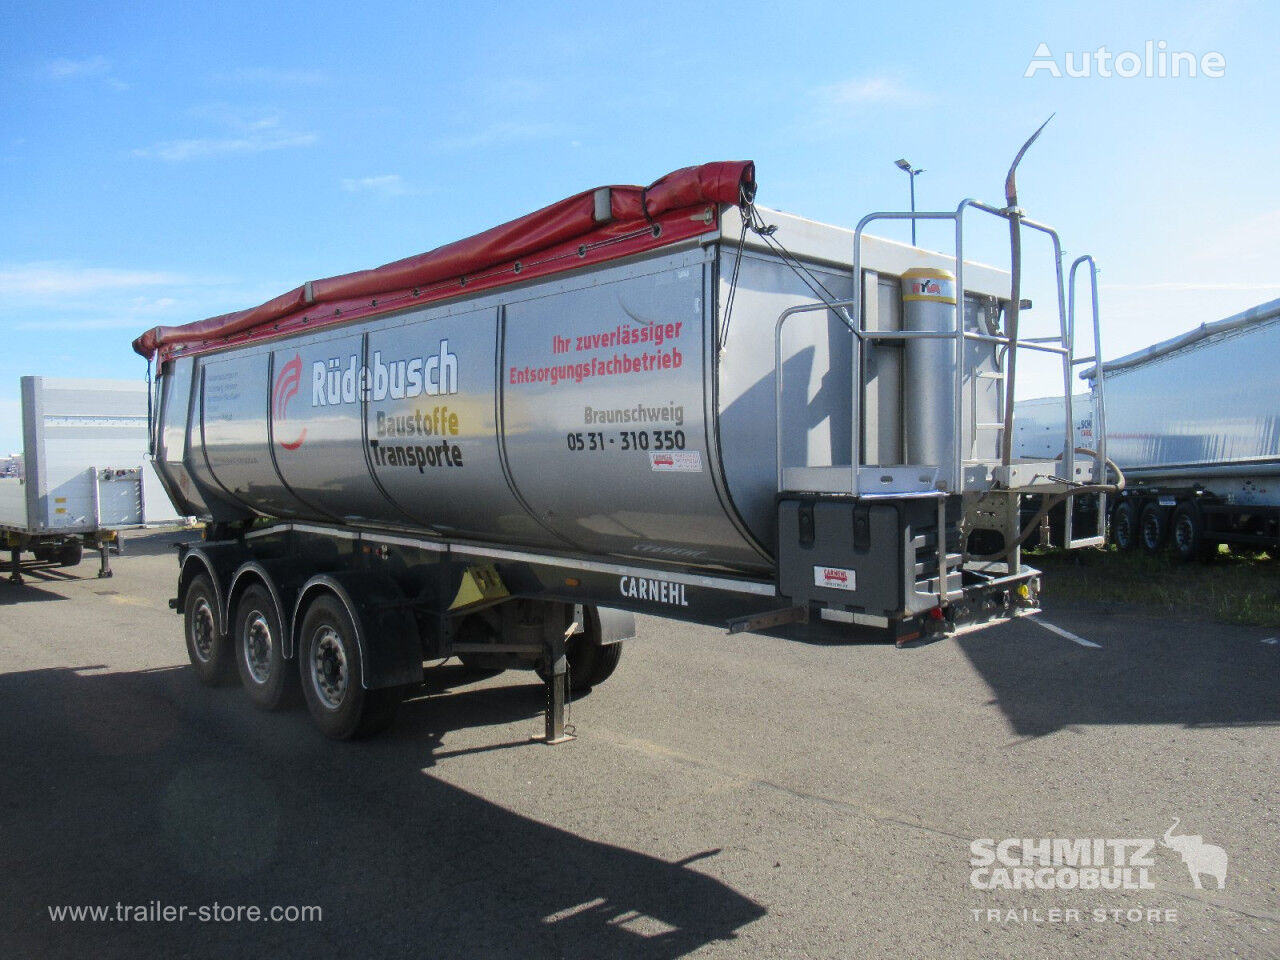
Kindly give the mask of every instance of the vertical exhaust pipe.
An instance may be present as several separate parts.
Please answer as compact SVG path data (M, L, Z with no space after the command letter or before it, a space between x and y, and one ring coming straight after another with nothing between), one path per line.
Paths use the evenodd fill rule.
M1009 340L1008 361L1005 379L1005 404L1003 426L1001 433L1001 459L1004 466L1010 466L1012 456L1015 382L1019 316L1021 299L1021 272L1022 262L1021 239L1021 221L1023 213L1018 204L1016 181L1016 169L1030 147L1036 140L1055 114L1051 114L1020 148L1013 161L1006 178L1005 187L1006 209L1010 232L1011 266L1011 295L1007 313L1006 334Z

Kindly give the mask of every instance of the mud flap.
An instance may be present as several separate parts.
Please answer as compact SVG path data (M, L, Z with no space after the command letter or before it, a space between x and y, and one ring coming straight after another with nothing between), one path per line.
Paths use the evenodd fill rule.
M423 657L418 628L408 600L390 578L366 571L338 571L312 577L302 589L295 617L295 631L301 629L302 609L317 592L326 589L336 595L346 608L354 623L361 657L363 687L371 690L422 683L423 677ZM295 636L295 650L302 637Z

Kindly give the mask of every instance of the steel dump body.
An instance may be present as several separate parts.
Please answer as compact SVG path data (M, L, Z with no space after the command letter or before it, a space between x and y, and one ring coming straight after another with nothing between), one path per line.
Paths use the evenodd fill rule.
M1280 353L1280 300L1276 300L1103 365L1109 404L1109 454L1131 477L1162 476L1270 475L1280 473L1280 377L1276 376L1275 362Z
M1108 453L1129 478L1129 485L1115 505L1112 520L1116 544L1123 549L1139 548L1154 553L1170 548L1178 560L1214 559L1223 543L1233 550L1266 550L1280 555L1280 400L1280 380L1275 373L1275 359L1280 353L1280 299L1195 329L1083 373L1092 382L1096 399L1100 377L1107 395Z
M251 516L404 529L436 537L773 579L776 541L776 479L773 333L780 311L815 299L804 279L759 242L739 249L735 207L718 210L717 229L633 259L304 333L170 359L164 371L157 464L182 509L225 521ZM829 311L788 327L784 339L784 461L837 465L850 463L850 339L847 326ZM902 464L904 450L902 349L892 343L868 351L865 464ZM779 237L835 299L851 296L851 232L765 210ZM869 236L863 243L870 329L902 329L899 275L911 266L946 266L947 258ZM1008 288L1006 275L971 264L967 313L976 327L980 302L994 302ZM998 401L992 384L972 386L986 420L995 419ZM731 314L723 309L740 255ZM969 349L992 357L995 349L979 343Z

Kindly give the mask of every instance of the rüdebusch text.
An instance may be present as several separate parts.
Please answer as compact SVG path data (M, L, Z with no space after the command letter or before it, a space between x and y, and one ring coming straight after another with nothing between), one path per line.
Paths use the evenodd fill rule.
M448 350L448 339L441 339L437 355L383 361L381 351L374 351L370 364L365 367L356 354L350 355L345 364L340 357L314 361L312 365L312 407L371 400L376 402L388 399L411 399L423 395L434 396L458 393L458 357Z

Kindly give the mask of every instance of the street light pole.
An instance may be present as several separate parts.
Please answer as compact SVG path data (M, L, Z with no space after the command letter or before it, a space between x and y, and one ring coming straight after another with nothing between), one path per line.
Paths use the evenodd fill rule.
M914 184L915 176L924 172L924 168L913 168L909 161L904 158L895 161L896 166L908 174L910 182L910 210L913 215L916 211ZM912 245L916 246L916 221L913 216L911 221L911 233Z

